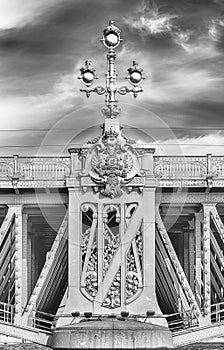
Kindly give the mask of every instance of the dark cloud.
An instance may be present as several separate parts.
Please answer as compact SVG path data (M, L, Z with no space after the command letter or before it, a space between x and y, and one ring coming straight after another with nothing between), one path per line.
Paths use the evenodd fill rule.
M21 25L16 24L0 31L0 93L2 97L0 108L13 121L18 115L24 123L34 122L38 125L38 113L41 114L41 124L45 120L50 124L69 110L82 106L85 102L79 91L79 82L74 78L86 57L92 59L104 85L105 57L105 50L99 40L102 32L110 19L114 19L122 32L123 43L118 49L117 67L119 74L119 85L123 85L126 71L133 59L137 59L143 67L148 78L143 84L145 91L135 104L138 108L143 107L158 117L144 111L140 113L125 105L122 118L124 123L147 129L164 124L169 128L175 127L180 129L173 132L175 137L195 136L206 135L206 132L214 133L214 127L222 125L224 93L224 61L223 57L224 39L223 0L174 0L134 1L110 0L102 2L101 0L58 0L53 2L33 20L26 21ZM172 133L167 136L162 130L151 136L157 139L170 138ZM79 128L84 112L80 112L81 118L76 115L75 122ZM133 102L132 97L128 96L119 98L125 103ZM91 97L91 103L103 102L102 97ZM95 123L100 112L96 111ZM85 124L91 121L89 114Z

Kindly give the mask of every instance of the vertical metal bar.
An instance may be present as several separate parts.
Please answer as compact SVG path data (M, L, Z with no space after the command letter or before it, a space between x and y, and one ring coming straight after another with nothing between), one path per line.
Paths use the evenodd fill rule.
M121 212L120 228L119 231L120 231L120 235L121 253L121 261L125 261L125 263L123 264L121 264L121 281L120 279L121 287L121 308L125 307L126 295L126 264L125 253L123 249L124 245L125 235L125 205L126 204L122 203L120 208Z
M204 204L203 203L204 215L203 236L202 235L203 243L203 296L204 301L203 305L204 309L204 313L206 320L207 324L211 322L209 312L210 314L211 302L211 279L210 258L210 205Z
M98 206L98 224L97 241L98 261L98 289L101 303L103 302L102 297L102 290L103 270L103 260L104 240L104 232L103 213L103 204L99 203ZM94 312L96 312L96 310L102 305L94 305Z
M201 273L202 253L201 248L201 229L202 213L197 213L193 214L195 215L195 292L197 301L199 305L200 308L201 306L201 282L202 278Z

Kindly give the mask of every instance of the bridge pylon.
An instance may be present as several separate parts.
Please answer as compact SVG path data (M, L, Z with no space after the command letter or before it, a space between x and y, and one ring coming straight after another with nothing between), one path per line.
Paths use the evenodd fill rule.
M68 254L69 264L68 299L64 310L65 314L78 310L82 312L89 311L96 314L108 314L126 311L132 314L145 314L147 310L152 310L157 314L161 313L158 306L155 293L155 180L152 167L154 149L144 144L131 143L122 136L119 125L119 119L113 120L109 119L105 121L103 134L97 142L83 145L80 153L80 147L70 149L73 172L68 180L69 194L69 250ZM161 324L161 317L155 322ZM65 321L60 320L59 324Z
M81 71L81 81L84 86L81 90L89 97L91 92L106 95L106 105L102 110L105 119L102 134L85 144L74 147L69 150L72 161L70 177L66 180L69 194L68 223L68 292L63 317L59 317L53 339L53 348L74 348L79 346L81 337L90 348L135 348L135 340L140 348L172 347L171 333L157 303L155 280L155 195L156 181L153 174L153 154L155 150L147 144L140 144L123 134L118 117L121 112L116 95L133 92L135 98L142 89L140 83L144 80L142 68L134 61L127 78L133 88L117 87L115 63L116 56L115 49L120 43L120 31L111 20L103 33L103 43L108 48L107 57L108 67L106 75L106 87L91 87L97 77L91 62L87 60ZM80 314L90 318L96 316L104 318L105 326L101 327L96 319L92 326L86 321L70 326L75 316ZM125 328L120 321L119 317L126 318ZM93 345L90 333L96 338ZM73 339L63 344L64 338ZM139 322L148 318L148 323ZM115 339L114 328L118 333Z

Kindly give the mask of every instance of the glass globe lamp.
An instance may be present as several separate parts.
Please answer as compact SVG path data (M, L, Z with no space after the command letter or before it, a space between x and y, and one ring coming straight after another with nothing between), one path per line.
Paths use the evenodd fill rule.
M119 41L118 35L117 34L113 32L109 32L105 37L104 39L105 41L106 46L109 47L116 47L118 45Z
M130 79L129 77L131 83L135 84L139 84L142 80L142 74L138 71L137 70L133 71L130 75Z
M109 21L109 25L103 32L103 38L101 39L106 47L109 48L116 48L119 44L122 39L120 37L120 30L114 25L114 21Z
M84 72L82 76L82 79L84 83L90 85L88 84L92 84L94 79L94 74L90 71L88 70Z

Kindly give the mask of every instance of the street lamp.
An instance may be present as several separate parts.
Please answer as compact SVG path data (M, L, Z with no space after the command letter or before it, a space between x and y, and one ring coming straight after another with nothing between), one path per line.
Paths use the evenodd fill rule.
M122 40L120 36L120 30L114 25L114 21L110 21L109 24L109 25L103 32L103 37L101 40L107 48L111 49L112 47L113 49L115 48L119 45Z
M110 21L108 26L103 32L103 36L101 40L108 50L107 53L107 61L108 65L106 75L106 87L100 86L92 87L94 80L98 78L95 72L95 68L92 66L91 62L87 60L84 66L80 69L81 75L79 78L83 86L84 87L79 90L85 92L88 98L92 92L96 92L99 96L105 94L105 98L106 106L102 110L105 116L111 118L115 118L121 113L121 108L117 106L118 101L117 94L124 95L130 92L132 92L135 98L137 97L138 93L143 91L141 84L145 78L143 74L143 70L136 61L133 61L133 65L128 70L128 75L126 78L132 87L123 86L119 88L117 85L117 72L115 67L115 63L116 57L115 48L119 45L122 40L120 34L120 30L114 25L114 21Z

